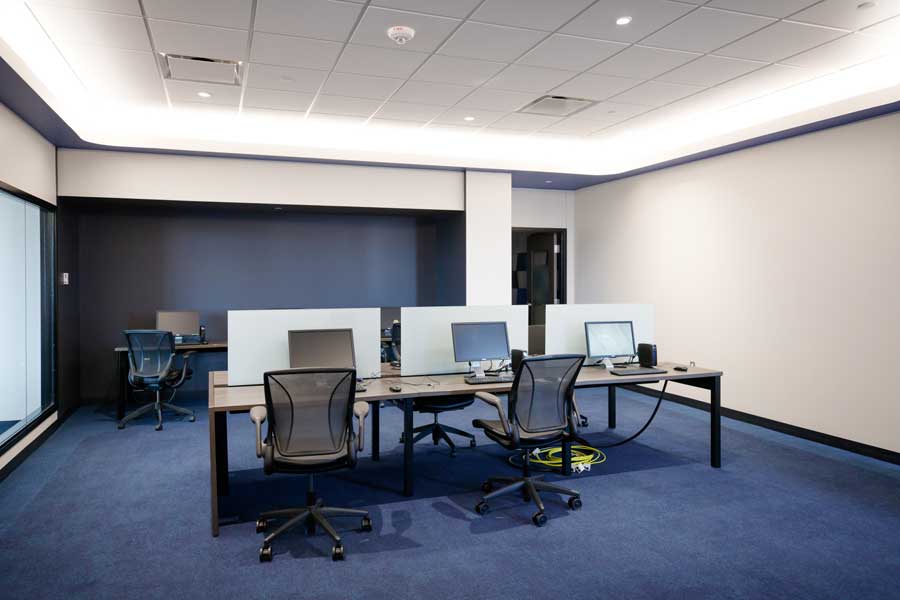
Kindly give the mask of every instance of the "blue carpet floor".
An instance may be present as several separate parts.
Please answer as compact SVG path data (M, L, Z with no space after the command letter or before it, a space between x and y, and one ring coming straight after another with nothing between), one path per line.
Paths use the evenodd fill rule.
M312 599L701 598L879 599L900 598L900 468L729 420L723 424L723 469L708 467L708 414L666 402L653 425L635 442L608 451L608 462L564 483L583 492L584 509L570 513L558 497L545 496L549 525L539 530L529 522L534 508L514 498L493 502L493 511L483 518L473 512L483 477L511 473L502 450L481 436L475 449L461 448L456 458L449 458L444 448L421 443L416 448L416 497L400 497L400 411L382 410L382 462L362 459L357 469L317 477L319 492L331 505L369 508L374 522L372 533L355 533L356 520L337 524L345 533L346 562L332 563L328 538L296 532L277 541L272 564L257 563L260 536L254 532L255 513L277 506L304 503L304 477L264 477L253 451L253 429L246 414L229 416L232 492L224 511L237 519L213 539L209 527L207 419L203 403L195 403L197 423L168 419L163 432L154 432L152 418L117 432L111 417L88 407L79 411L0 485L0 598L308 598ZM633 433L652 411L653 400L628 392L619 393L619 429L606 431L604 391L578 393L582 409L592 420L585 437L598 444ZM491 416L488 406L476 406L441 420L465 428L472 418Z

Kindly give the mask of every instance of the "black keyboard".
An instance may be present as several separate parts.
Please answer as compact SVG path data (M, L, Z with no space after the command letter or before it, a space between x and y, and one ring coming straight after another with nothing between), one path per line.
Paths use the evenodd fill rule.
M619 376L650 375L657 374L663 374L667 373L667 370L663 369L644 367L638 367L634 368L626 368L610 369L609 373Z
M487 375L483 376L467 375L464 379L467 384L478 385L497 383L509 383L513 382L514 378L513 374L509 373L503 373L492 376Z

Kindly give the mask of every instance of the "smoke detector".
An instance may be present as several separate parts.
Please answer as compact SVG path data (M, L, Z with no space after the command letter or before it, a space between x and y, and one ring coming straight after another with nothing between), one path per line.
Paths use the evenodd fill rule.
M387 29L387 33L388 37L399 45L404 45L415 37L415 30L409 26L400 26L394 26Z

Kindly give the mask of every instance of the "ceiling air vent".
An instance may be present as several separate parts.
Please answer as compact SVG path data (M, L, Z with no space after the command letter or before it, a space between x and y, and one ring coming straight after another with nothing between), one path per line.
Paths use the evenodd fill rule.
M161 55L160 60L164 75L168 79L187 81L233 85L241 85L241 63L234 61L170 54Z
M517 112L551 116L566 117L586 108L594 103L594 101L585 99L546 95L538 99L522 108Z

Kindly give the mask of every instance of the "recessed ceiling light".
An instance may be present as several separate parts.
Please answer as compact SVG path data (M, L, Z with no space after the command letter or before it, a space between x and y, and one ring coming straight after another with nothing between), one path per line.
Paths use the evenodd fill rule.
M196 93L201 98L207 99L212 97L212 94L208 92L202 91Z
M546 185L547 184L550 184L554 182L551 180L545 180Z
M867 1L865 2L861 2L861 3L857 5L857 9L861 9L862 10L871 8L875 6L877 2L871 1Z
M617 19L616 22L617 25L622 26L628 25L632 20L632 16L622 16Z
M464 119L466 121L474 121L475 119L475 117L471 116L465 116Z

